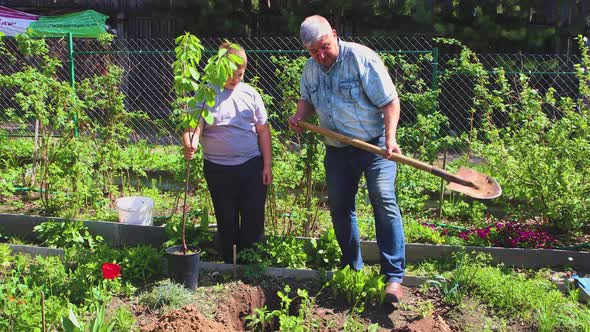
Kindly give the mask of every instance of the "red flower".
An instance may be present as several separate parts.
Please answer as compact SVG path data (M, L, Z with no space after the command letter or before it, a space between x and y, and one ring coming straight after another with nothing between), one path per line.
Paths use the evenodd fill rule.
M102 270L103 278L106 279L114 279L117 277L121 276L120 270L121 270L120 266L118 264L112 263L104 263L102 266Z

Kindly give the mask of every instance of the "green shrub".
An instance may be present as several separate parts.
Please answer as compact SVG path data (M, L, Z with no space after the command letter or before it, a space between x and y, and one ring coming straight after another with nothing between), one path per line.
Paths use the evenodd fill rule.
M161 260L162 256L157 249L148 246L143 245L135 247L127 248L123 253L123 257L121 263L123 279L132 283L146 283L159 277L161 272Z
M590 203L590 180L590 159L588 155L590 148L590 110L587 102L590 97L590 72L590 59L588 47L580 37L579 44L583 62L575 65L580 93L576 100L568 97L559 98L555 96L556 90L550 87L544 95L532 87L527 76L521 74L513 87L503 68L498 68L491 74L479 61L476 54L464 47L457 57L448 62L448 68L441 80L445 80L457 74L468 75L474 80L473 108L471 114L472 127L469 138L474 154L486 162L474 166L497 180L503 186L503 195L500 199L508 210L522 218L540 218L545 222L565 232L581 230L590 220L590 210L586 208ZM557 116L549 116L546 109L551 109ZM442 40L446 43L461 44L455 41ZM507 119L499 123L498 118Z

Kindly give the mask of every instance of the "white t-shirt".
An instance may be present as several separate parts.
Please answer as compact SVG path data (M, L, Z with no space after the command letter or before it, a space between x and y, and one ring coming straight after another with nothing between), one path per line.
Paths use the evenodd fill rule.
M260 94L252 87L245 83L239 83L233 90L223 89L216 96L216 103L210 110L214 118L213 124L209 125L205 123L200 139L205 159L218 164L227 165L239 165L254 157L261 155L255 124L267 124L267 113Z

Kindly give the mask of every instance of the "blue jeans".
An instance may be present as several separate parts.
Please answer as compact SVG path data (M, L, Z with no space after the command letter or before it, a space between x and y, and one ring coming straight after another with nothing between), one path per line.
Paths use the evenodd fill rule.
M374 154L350 146L341 148L327 146L324 162L328 192L328 203L330 207L333 225L342 253L341 263L343 267L348 265L355 270L361 270L363 265L360 248L360 239L355 210L355 201L361 175L364 173L374 214L377 244L380 252L381 273L386 276L386 282L401 282L404 276L405 264L405 242L401 214L396 200L395 189L396 163ZM381 136L368 142L383 147L385 138Z

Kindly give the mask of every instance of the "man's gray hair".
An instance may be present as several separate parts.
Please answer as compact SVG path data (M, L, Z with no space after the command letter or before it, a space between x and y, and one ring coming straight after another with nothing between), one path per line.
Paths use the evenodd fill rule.
M306 18L302 23L300 27L300 37L302 42L305 47L308 47L319 40L324 36L332 33L332 28L327 20L323 17L318 15L314 15Z

